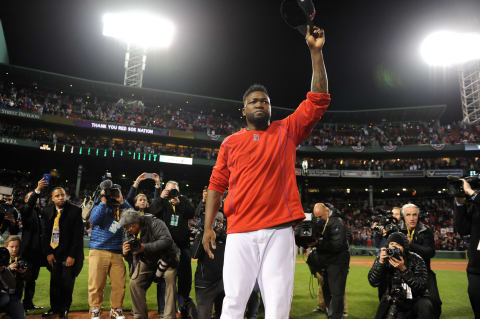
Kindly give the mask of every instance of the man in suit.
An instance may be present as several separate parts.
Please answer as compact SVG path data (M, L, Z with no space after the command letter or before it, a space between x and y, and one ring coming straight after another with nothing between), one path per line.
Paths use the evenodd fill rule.
M46 220L45 225L45 243L47 258L48 268L51 273L50 286L50 296L51 310L43 315L47 316L58 312L59 318L68 318L68 313L72 300L75 279L82 269L84 256L83 249L83 223L81 215L81 209L67 201L65 189L57 187L52 190L51 197L53 204L45 209L45 216Z

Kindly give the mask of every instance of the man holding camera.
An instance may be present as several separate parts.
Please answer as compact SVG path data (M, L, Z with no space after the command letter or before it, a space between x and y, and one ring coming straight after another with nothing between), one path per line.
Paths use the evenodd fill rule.
M13 194L3 195L3 200L5 201L3 205L5 212L3 216L3 220L0 221L1 225L0 226L0 234L2 234L7 231L8 231L10 235L17 235L20 231L20 215L18 211L14 206L13 201L14 203L14 198Z
M382 284L386 284L386 289L381 300L376 314L375 319L392 318L403 318L434 319L432 303L428 297L427 280L428 275L424 260L416 253L409 251L409 244L405 235L399 232L395 232L390 235L387 240L387 247L382 248L380 254L376 259L368 275L369 282L373 287L377 287Z
M315 250L311 254L316 254L315 259L322 262L316 266L308 265L312 268L318 268L313 271L319 280L319 285L324 284L322 291L324 295L328 311L328 318L338 319L343 317L344 309L344 299L347 275L348 275L350 257L346 226L339 213L331 204L317 203L314 207L313 214L320 222L314 224L313 231L314 235L317 240L314 244Z
M464 179L460 179L463 183L463 191L465 195L461 194L455 196L455 226L458 233L463 236L470 235L470 240L468 252L467 279L468 277L468 292L472 308L476 319L480 318L480 233L480 198L478 190L473 190L470 184Z
M101 191L100 203L96 204L92 209L89 220L92 226L89 248L88 291L88 298L90 309L91 319L99 319L101 315L101 308L103 301L103 295L108 275L110 277L111 287L110 302L111 308L110 313L110 317L118 319L124 319L122 307L125 291L126 271L122 256L123 230L119 223L121 212L125 209L131 208L130 204L124 200L120 186L116 184L112 184L112 186Z
M427 268L428 276L427 286L433 306L434 314L434 318L439 318L441 313L441 307L442 303L440 297L435 273L431 269L431 265L430 260L435 256L435 242L432 230L419 221L420 210L419 207L414 204L409 203L402 206L401 213L404 220L402 231L407 237L410 251L416 253L422 257Z
M130 274L130 292L133 310L135 318L148 319L148 311L146 303L146 291L153 281L163 276L165 278L166 286L164 319L176 319L175 294L175 287L176 267L178 264L180 253L173 240L164 222L150 215L142 215L138 212L132 209L127 209L122 214L119 222L120 226L124 228L124 240L122 248L123 255L129 264Z
M53 205L47 207L44 212L46 218L45 222L46 228L46 235L44 239L44 243L47 250L47 257L48 268L51 272L50 287L50 295L51 311L44 313L44 317L58 313L60 318L67 318L69 309L72 302L72 297L75 280L83 266L84 255L83 248L83 222L80 208L70 203L67 199L67 195L65 191L62 187L55 187L51 194Z
M177 269L178 281L178 293L182 300L179 300L179 307L186 301L191 301L189 296L192 284L191 256L190 247L190 232L188 224L188 220L194 218L194 207L186 197L181 195L178 182L171 180L166 183L165 187L160 196L160 199L152 209L153 214L165 222L176 245L181 250L180 261ZM157 297L161 298L161 294Z
M35 293L36 281L38 277L41 266L46 266L44 241L43 239L45 235L44 217L39 206L39 198L42 190L48 186L48 184L43 177L38 183L34 191L29 192L25 197L25 205L22 211L22 223L23 227L22 232L22 239L20 255L25 259L30 266L29 269L31 272L31 277L26 280L23 304L26 311L30 310L41 309L42 307L35 306L33 303L33 298Z

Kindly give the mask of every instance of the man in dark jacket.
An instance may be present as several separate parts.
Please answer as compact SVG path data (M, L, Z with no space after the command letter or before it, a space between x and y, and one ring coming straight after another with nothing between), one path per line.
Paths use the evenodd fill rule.
M425 263L428 274L427 288L434 308L434 318L439 318L441 313L441 307L442 303L440 297L435 273L431 269L430 260L435 256L435 242L432 230L419 221L419 217L420 211L419 207L413 204L404 204L401 209L401 214L404 220L402 227L402 231L407 237L409 244L409 250L421 256Z
M195 287L198 315L200 319L211 319L212 306L215 305L215 319L219 319L220 318L223 299L225 295L224 291L222 271L223 270L224 256L226 240L226 233L224 225L224 219L223 214L219 212L216 217L214 229L216 233L216 240L215 259L210 259L200 244L199 250L198 259L195 275Z
M53 204L45 209L45 233L44 244L46 249L48 268L51 272L50 287L50 296L51 310L44 315L48 315L58 313L60 318L67 318L69 309L72 302L72 297L75 279L80 272L83 266L84 255L83 248L83 221L81 215L81 209L67 201L65 189L57 187L52 190L51 197Z
M164 276L166 284L164 319L175 319L176 315L175 302L175 284L176 268L179 258L179 251L174 242L164 222L150 215L140 215L140 213L132 209L129 209L123 212L119 223L124 229L123 255L129 264L130 272L130 293L132 301L132 305L135 318L148 319L148 311L146 303L146 291L160 271L162 276Z
M462 179L465 194L469 199L467 202L465 197L455 197L455 226L458 233L463 236L470 235L470 243L468 251L468 255L467 276L469 285L468 286L468 292L472 308L476 319L480 318L480 234L480 198L479 191L474 191L468 182Z
M46 266L46 259L44 243L44 217L38 204L41 191L49 184L42 178L38 183L34 191L28 193L25 197L25 205L22 211L22 223L23 227L22 232L22 237L20 254L25 260L29 266L29 270L31 273L31 277L25 282L25 290L23 302L24 308L26 311L36 309L40 309L43 307L38 307L33 304L33 298L35 293L36 281L38 277L41 266Z
M3 220L0 220L0 234L2 234L7 231L8 231L10 235L17 235L20 231L20 215L18 211L15 207L13 203L14 202L14 198L13 194L9 195L4 195L3 198L5 201L5 205L4 207L6 211L5 215Z
M167 226L174 241L181 253L180 260L177 270L178 280L178 285L179 305L181 306L184 301L190 301L189 297L192 284L191 255L190 248L190 232L188 224L188 220L194 218L194 207L187 198L179 194L179 184L175 181L168 181L160 196L160 200L156 201L159 205L151 208L151 213L155 216L164 221ZM178 196L171 196L170 192L174 193ZM161 298L161 294L157 297Z
M343 317L344 307L344 299L347 275L348 275L350 257L346 226L339 213L331 204L316 203L313 213L315 217L322 221L316 224L314 231L318 241L316 245L316 252L323 264L322 276L325 283L323 291L328 311L328 318L339 319Z
M387 240L387 245L388 249L398 249L390 258L387 254L387 248L382 248L380 254L376 259L368 275L369 283L374 287L378 287L381 283L386 283L386 290L382 298L375 319L383 319L387 314L393 314L391 318L396 318L399 314L404 315L400 318L407 318L430 319L434 318L432 303L428 297L427 282L428 275L425 263L421 257L417 254L408 250L408 241L405 235L399 232L395 232L390 235Z

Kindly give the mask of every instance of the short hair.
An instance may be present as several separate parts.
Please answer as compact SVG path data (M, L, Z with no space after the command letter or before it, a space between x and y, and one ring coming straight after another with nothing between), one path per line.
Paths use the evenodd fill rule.
M55 191L59 190L63 190L66 194L66 190L62 187L58 186L54 188L53 188L51 192L52 195Z
M129 225L134 224L140 221L141 217L140 213L134 209L130 208L125 210L121 213L121 216L119 222L120 226L124 227Z
M420 208L416 205L412 203L408 203L408 204L403 205L401 209L401 216L403 217L405 216L404 211L406 208L410 208L413 207L417 209L419 214L420 212Z
M269 96L268 92L265 86L261 84L253 84L244 92L242 100L244 104L249 94L253 92L259 91L264 93L268 96Z
M178 190L180 188L179 185L179 183L178 182L173 180L170 180L166 182L165 186L169 185L167 184L172 184L177 186Z
M20 243L21 243L21 240L19 236L17 235L11 235L7 237L4 243L4 247L7 247L10 242L17 241Z

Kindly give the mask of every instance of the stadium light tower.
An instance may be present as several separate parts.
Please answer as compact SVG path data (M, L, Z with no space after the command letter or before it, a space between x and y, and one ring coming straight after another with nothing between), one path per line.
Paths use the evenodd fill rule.
M433 66L444 66L442 67L454 66L458 67L463 117L463 122L467 124L476 124L480 123L480 34L470 33L460 33L445 31L430 34L423 42L420 49L420 52L426 62Z
M153 48L168 48L173 40L174 30L174 26L170 21L146 12L125 12L123 13L108 13L103 16L103 35L118 39L126 43L127 47L124 66L125 70L124 81L124 86L142 87L143 79L143 75L146 65L147 50Z

